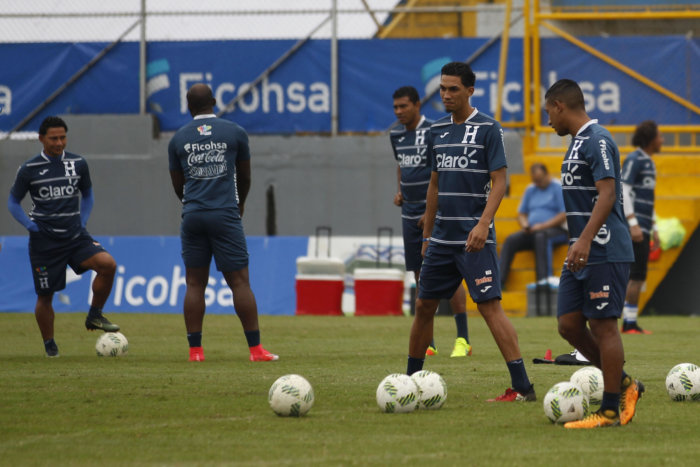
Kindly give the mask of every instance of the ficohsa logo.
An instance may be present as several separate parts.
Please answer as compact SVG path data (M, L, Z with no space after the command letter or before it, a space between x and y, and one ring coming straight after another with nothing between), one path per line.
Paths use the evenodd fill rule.
M250 83L245 82L238 84L226 81L217 82L212 73L179 73L180 109L180 114L187 114L188 110L186 97L189 86L195 83L204 82L211 87L217 102L217 109L221 110L237 96L244 95L242 99L229 112L239 110L245 113L253 113L257 112L268 113L301 113L307 111L314 113L330 113L330 92L329 85L320 81L305 83L298 81L293 81L285 86L276 82L270 82L266 77L258 86L251 88Z
M185 276L180 265L173 265L171 276L157 275L149 277L137 274L132 276L126 276L126 267L120 264L117 268L117 274L115 278L113 291L110 297L111 304L115 307L125 308L130 307L179 307L183 300L186 288ZM205 306L217 305L223 307L233 308L233 297L230 289L223 278L218 279L210 276L205 291ZM91 286L88 297L88 304L92 299ZM93 271L91 278L91 283L95 276Z

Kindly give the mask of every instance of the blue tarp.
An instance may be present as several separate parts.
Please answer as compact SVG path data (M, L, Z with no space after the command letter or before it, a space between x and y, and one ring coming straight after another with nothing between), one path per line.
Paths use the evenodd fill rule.
M339 129L345 132L384 131L393 121L391 95L398 86L413 85L423 94L436 88L441 65L450 60L465 60L486 41L479 38L453 39L392 39L340 40L339 48ZM154 42L148 44L148 109L159 119L162 130L174 130L189 120L185 100L186 87L199 80L211 85L220 105L229 102L257 76L294 44L288 40L253 40L243 41ZM330 132L330 48L328 40L311 40L285 62L227 115L252 133ZM603 124L636 124L645 119L653 119L665 124L700 124L700 116L560 38L544 38L542 42L542 88L546 89L555 79L567 77L579 81L584 89L589 113ZM0 63L6 64L0 71L0 131L9 130L107 44L22 43L3 45L0 49ZM586 37L582 40L695 104L700 105L700 87L694 81L700 74L700 39L682 36L634 37ZM41 119L48 114L136 113L138 108L138 43L125 43L119 45L23 129L36 130ZM507 73L503 97L503 121L523 120L522 68L522 38L513 38L510 43ZM499 45L498 41L472 64L478 80L472 104L491 115L495 111ZM444 113L436 97L424 109L429 118L437 118Z
M96 237L117 261L118 267L112 292L104 308L106 312L128 312L181 313L185 290L185 272L180 255L180 241L178 237ZM256 297L260 314L276 315L295 314L295 293L294 280L296 269L296 257L306 255L308 244L308 237L266 237L252 236L247 238L250 260L249 266L251 286ZM28 255L28 238L19 236L0 237L0 311L33 311L36 298L34 290ZM88 310L90 301L90 284L94 273L90 271L78 277L69 270L67 289L55 294L54 307L57 312ZM231 293L223 278L212 263L212 272L206 293L207 313L234 313Z

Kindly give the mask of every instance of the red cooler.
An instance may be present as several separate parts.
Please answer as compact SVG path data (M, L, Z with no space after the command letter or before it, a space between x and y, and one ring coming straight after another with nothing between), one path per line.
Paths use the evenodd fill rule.
M404 279L405 273L397 269L366 269L362 268L354 270L355 308L355 316L392 315L403 316L403 309Z
M344 264L341 260L334 258L315 258L301 257L297 259L296 292L296 315L343 315L342 308L342 297L344 289Z

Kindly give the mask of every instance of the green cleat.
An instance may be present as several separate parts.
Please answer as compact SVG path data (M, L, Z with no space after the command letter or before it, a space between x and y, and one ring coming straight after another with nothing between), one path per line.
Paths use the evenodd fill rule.
M102 330L105 332L116 332L120 330L119 326L110 322L108 319L101 315L94 317L88 315L86 319L85 324L87 330Z
M450 356L452 358L471 356L472 352L472 346L463 338L461 337L456 339L453 350Z

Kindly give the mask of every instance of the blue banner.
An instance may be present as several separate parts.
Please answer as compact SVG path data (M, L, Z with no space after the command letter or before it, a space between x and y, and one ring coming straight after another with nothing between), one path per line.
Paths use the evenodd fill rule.
M182 309L185 290L185 271L180 255L180 239L176 237L95 237L114 257L118 265L112 292L104 308L106 312L182 313ZM247 238L250 261L249 269L251 286L256 297L259 313L271 315L292 315L295 310L295 292L294 281L297 257L307 255L308 237L253 237ZM0 311L32 311L36 300L28 255L28 237L9 236L0 238ZM68 267L66 289L55 294L54 307L57 312L88 310L91 298L91 283L95 275L91 270L79 277ZM205 295L207 313L234 313L231 291L212 262L211 274Z
M413 85L424 95L438 89L440 67L449 60L464 60L486 42L480 38L450 39L392 39L342 40L339 44L339 129L344 132L384 131L394 120L390 95L401 85ZM217 111L249 87L250 82L294 45L294 40L253 40L241 41L154 42L148 44L148 110L158 118L162 130L175 130L190 120L185 101L186 90L192 83L202 81L211 85L218 103ZM268 133L330 132L330 46L328 40L311 40L302 47L240 101L226 117L236 121L253 134ZM636 124L646 118L665 124L700 124L700 116L561 38L546 38L542 40L541 85L544 90L556 79L566 77L580 81L590 115L604 124ZM0 70L0 132L9 130L103 48L106 43L4 44L0 49L0 63L13 64ZM583 41L694 104L700 104L700 88L693 79L700 75L700 39L680 36L627 37L584 37ZM50 114L136 113L138 109L138 45L134 43L119 44L23 129L35 131L42 116ZM507 70L501 102L503 106L502 122L523 120L522 38L510 40ZM471 64L477 76L473 105L492 115L497 103L498 58L500 45L497 41ZM423 109L428 118L438 118L444 113L437 94Z
M28 43L10 44L4 43L0 49L0 95L0 131L9 131L109 44L103 43ZM119 43L108 54L61 94L46 108L19 131L36 131L45 116L60 114L111 114L139 113L138 43Z

